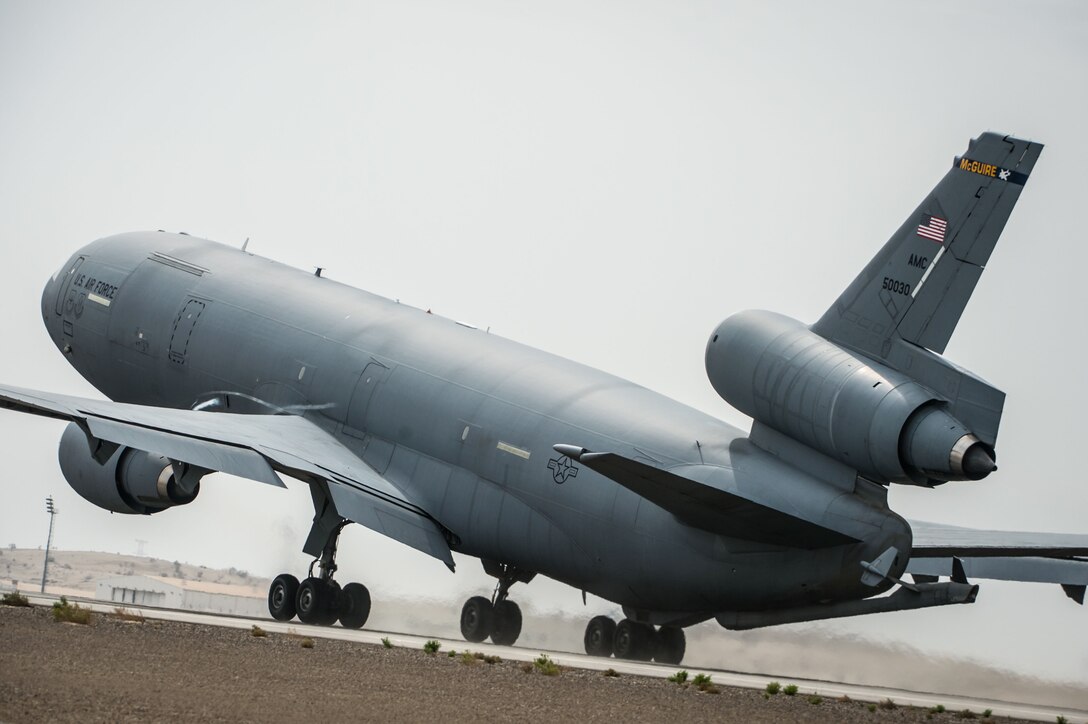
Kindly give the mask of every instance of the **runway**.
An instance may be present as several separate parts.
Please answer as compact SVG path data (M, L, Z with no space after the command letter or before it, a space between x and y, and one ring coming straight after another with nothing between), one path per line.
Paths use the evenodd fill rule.
M198 624L247 630L256 625L270 633L299 634L318 639L337 639L381 646L384 637L395 647L419 649L430 639L440 641L443 651L471 649L515 661L531 661L543 652L563 667L600 671L611 668L622 674L662 678L672 675L680 667L593 657L576 653L491 645L487 643L470 644L462 640L389 631L344 629L338 626L324 627L272 620L130 605L125 605L126 610L137 611L148 619ZM941 705L953 712L968 709L978 714L990 708L995 716L1006 716L1043 721L1055 721L1059 716L1072 723L1088 722L1088 711L1021 703L816 680L779 677L782 685L795 684L800 695L817 694L826 698L848 697L858 701L879 702L889 698L899 705L929 708ZM715 669L691 669L691 674L706 673L719 685L761 690L773 678L765 674L753 674ZM113 613L118 604L80 598L70 598L74 602L100 613ZM49 606L60 597L47 594L25 593L31 604Z

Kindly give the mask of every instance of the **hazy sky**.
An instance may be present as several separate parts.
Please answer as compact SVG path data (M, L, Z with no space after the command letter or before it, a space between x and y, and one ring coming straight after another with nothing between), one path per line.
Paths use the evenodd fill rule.
M992 128L1048 144L946 354L1009 393L998 446L1000 470L984 481L926 490L894 487L892 506L909 517L980 527L1083 532L1088 496L1084 471L1086 238L1082 206L1088 186L1088 5L1078 1L857 3L595 2L57 2L0 0L0 256L4 277L0 382L95 396L48 341L37 307L44 282L76 248L98 237L135 229L183 230L234 245L303 268L326 267L328 276L619 374L746 428L749 421L716 397L702 369L705 339L720 319L744 308L769 308L811 323L829 305L979 132ZM131 553L142 538L150 555L272 574L305 569L300 549L313 512L303 485L283 492L232 478L209 478L193 505L146 518L111 515L86 503L66 485L54 460L62 423L2 412L0 442L8 465L0 489L0 544L43 545L48 522L42 499L51 492L59 503L55 545ZM908 642L1044 676L1082 681L1088 678L1088 614L1052 586L984 583L978 604L821 624L824 629ZM342 577L364 579L378 602L384 593L456 600L492 587L474 559L461 559L456 577L425 556L353 525L341 546ZM580 593L536 580L513 597L581 614ZM590 612L612 608L591 598Z

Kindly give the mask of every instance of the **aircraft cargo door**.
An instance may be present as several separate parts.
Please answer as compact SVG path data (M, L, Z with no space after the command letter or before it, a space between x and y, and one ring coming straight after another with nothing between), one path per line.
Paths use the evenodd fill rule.
M355 386L349 405L346 417L344 432L357 437L363 437L366 429L366 412L375 390L385 378L388 373L388 368L377 362L372 362L366 365Z

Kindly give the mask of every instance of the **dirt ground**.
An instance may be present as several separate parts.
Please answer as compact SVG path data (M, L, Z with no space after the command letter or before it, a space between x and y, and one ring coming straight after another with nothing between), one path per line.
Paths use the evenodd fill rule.
M454 655L321 639L311 641L294 635L253 636L249 631L160 621L130 622L111 615L95 614L89 625L55 622L49 609L0 606L0 721L18 724L35 722L222 721L501 721L866 722L963 721L956 713L935 713L904 707L885 709L858 702L781 695L766 698L761 691L723 687L712 693L658 679L624 675L606 678L601 672L565 669L550 677L528 663L503 661L491 664L470 656Z

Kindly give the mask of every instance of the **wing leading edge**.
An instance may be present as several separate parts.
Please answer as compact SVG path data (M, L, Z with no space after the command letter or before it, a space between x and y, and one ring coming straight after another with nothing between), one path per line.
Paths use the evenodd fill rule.
M90 438L160 454L176 461L285 488L280 473L309 482L326 480L338 514L441 560L452 570L454 563L443 527L426 511L316 424L296 415L246 415L152 407L80 398L0 385L0 407L77 423Z
M723 535L750 541L806 549L813 549L855 543L857 539L840 532L797 517L732 493L614 453L606 452L592 452L576 446L560 444L553 447L556 451L611 479L670 512L689 525Z

